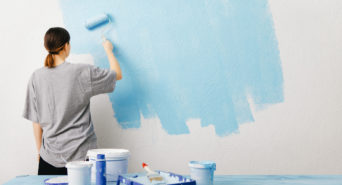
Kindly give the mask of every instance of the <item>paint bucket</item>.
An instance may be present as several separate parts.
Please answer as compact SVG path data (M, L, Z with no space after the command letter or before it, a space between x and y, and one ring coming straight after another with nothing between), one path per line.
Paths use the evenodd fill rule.
M87 156L89 159L89 161L93 163L93 166L91 170L91 181L94 182L96 181L96 160L97 154L103 154L105 155L106 167L106 180L109 181L117 181L118 175L127 173L128 165L128 163L129 151L125 149L92 149L87 152Z
M91 181L90 177L91 173L91 167L94 165L90 162L86 161L75 161L71 162L68 162L66 165L68 176L68 184L71 185L91 185Z
M191 179L196 180L196 184L199 185L213 185L213 182L214 172L216 169L216 163L211 161L189 161Z

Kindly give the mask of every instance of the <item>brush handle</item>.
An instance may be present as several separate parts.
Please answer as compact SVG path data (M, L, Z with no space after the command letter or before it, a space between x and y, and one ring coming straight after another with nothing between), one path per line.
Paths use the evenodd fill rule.
M142 164L142 165L144 169L148 172L148 175L157 174L158 174L158 173L150 169L148 165L145 163Z

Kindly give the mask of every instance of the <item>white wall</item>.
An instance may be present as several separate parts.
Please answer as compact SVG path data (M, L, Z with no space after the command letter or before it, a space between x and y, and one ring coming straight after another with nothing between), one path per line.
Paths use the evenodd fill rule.
M132 153L129 169L132 172L141 170L140 165L142 161L148 162L156 169L168 170L180 173L188 173L187 161L199 159L209 159L217 161L217 174L340 174L342 170L342 116L342 72L342 1L336 0L323 1L313 0L269 0L270 6L278 39L284 77L284 85L285 101L262 111L253 112L256 122L241 125L240 133L224 137L217 137L212 126L200 128L200 120L188 120L188 124L191 134L187 135L170 136L162 129L158 119L143 119L141 129L122 130L112 116L113 112L108 95L100 95L91 99L91 109L100 147L127 147ZM42 66L46 53L43 46L43 35L48 28L54 26L63 26L62 16L57 0L49 1L39 0L35 1L14 0L0 2L0 45L1 57L0 80L1 84L0 109L0 131L1 153L0 184L18 175L36 174L38 164L31 123L21 117L28 78L35 69ZM92 63L91 55L72 55L75 60Z

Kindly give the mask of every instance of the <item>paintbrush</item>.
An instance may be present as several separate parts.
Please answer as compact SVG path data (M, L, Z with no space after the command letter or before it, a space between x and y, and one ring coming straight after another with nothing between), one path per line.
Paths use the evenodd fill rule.
M150 169L148 165L145 163L143 163L142 166L147 172L147 176L149 179L151 183L153 180L156 181L163 181L163 177L158 173Z

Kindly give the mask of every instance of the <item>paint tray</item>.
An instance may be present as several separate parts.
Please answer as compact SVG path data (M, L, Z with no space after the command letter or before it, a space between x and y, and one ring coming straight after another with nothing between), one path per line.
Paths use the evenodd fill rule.
M157 171L164 179L164 181L152 181L151 183L145 173L136 173L126 174L120 175L118 176L117 185L196 185L196 181L189 178L185 177L184 176L169 172Z

